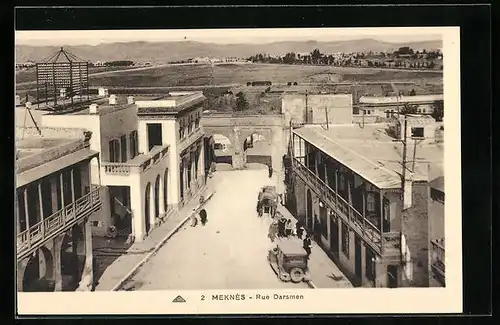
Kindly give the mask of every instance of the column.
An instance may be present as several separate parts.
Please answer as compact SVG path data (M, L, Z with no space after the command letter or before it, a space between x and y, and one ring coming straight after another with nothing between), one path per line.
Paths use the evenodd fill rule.
M28 247L31 247L31 237L30 230L29 215L27 195L27 188L25 188L24 191L24 201L25 217L25 221L27 232Z
M136 242L142 241L144 236L145 222L145 218L144 214L145 208L143 204L145 201L144 192L141 188L139 182L131 182L130 191L130 206L133 213L132 228L132 233Z
M328 178L328 170L326 160L324 164L323 163L324 169L324 173L325 177L324 182L325 180L325 184L329 185Z
M42 238L46 237L45 236L44 221L43 201L43 200L41 183L42 182L38 183L38 190L39 204L40 214L41 224L41 228Z
M53 257L54 265L54 274L55 286L54 291L59 292L57 291L62 291L62 284L61 263L61 247L64 235L65 234L63 234L54 238L54 243L53 247L54 251Z
M158 190L159 196L159 216L163 216L165 213L165 208L166 210L164 196L165 186L165 182L164 178L165 176L160 175L159 192Z
M92 243L92 239L90 223L90 219L88 218L84 221L83 228L85 239L85 259L84 268L79 286L77 290L80 291L89 291L92 289L93 281L93 260Z
M149 202L149 206L150 214L149 212L150 232L154 226L155 228L156 220L155 200L156 199L154 195L155 190L154 189L154 183L152 183L149 190L149 194L150 198Z
M199 184L203 185L205 182L205 159L207 159L207 157L205 157L205 145L203 141L202 141L200 146L199 161L199 166L201 181L202 183Z
M74 183L74 171L72 168L70 171L71 187L71 192L72 200L73 204L75 202L75 198Z
M64 208L65 206L64 189L64 187L63 176L62 171L59 175L60 188L61 194L61 208ZM63 217L63 223L67 222L66 221L66 219L64 215Z

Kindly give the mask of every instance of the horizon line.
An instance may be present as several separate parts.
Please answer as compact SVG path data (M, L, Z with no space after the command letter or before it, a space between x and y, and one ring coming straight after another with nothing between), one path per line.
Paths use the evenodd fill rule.
M345 40L338 40L326 41L310 39L311 40L286 40L266 42L234 42L222 43L197 40L140 40L118 41L100 42L96 44L91 44L85 43L68 45L52 44L42 45L44 44L29 44L30 41L40 42L47 41L42 39L23 40L20 42L16 42L16 46L19 45L37 47L48 47L69 46L67 47L76 46L92 46L119 44L142 43L200 43L205 44L228 45L263 45L281 43L305 43L309 42L322 43L339 43L353 41L365 41L374 40L382 43L393 44L418 43L443 41L439 39L433 39L419 40L403 42L399 41L395 42L381 40L370 37L362 38L356 39L356 38Z

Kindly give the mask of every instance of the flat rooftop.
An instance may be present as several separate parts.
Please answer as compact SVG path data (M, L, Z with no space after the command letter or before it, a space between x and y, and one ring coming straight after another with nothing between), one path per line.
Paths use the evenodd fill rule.
M379 188L399 188L401 184L402 160L403 144L399 142L394 142L392 137L386 134L386 124L365 124L364 129L356 124L348 124L344 125L330 125L327 131L326 126L308 125L293 131L298 135L303 138L328 155L349 168L359 175ZM407 173L408 177L412 176L413 180L428 180L430 166L443 164L444 156L444 148L442 144L418 143L416 149L414 174L412 173L413 147L413 142L408 144L407 151Z
M71 165L96 154L96 152L91 151L83 129L45 128L40 128L41 136L36 128L16 128L16 159L17 187L22 186L35 180L48 175L67 166Z

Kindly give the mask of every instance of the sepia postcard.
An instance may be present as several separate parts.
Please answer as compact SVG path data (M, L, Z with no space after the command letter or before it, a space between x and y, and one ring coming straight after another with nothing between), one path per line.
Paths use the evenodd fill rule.
M141 30L15 31L15 57L16 188L17 306L19 315L34 314L259 314L458 313L462 311L461 169L460 162L460 48L458 27L416 27L408 28L341 28Z

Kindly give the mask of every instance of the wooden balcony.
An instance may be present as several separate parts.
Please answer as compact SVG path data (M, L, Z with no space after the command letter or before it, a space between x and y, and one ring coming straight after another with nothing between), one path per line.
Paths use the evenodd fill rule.
M101 205L100 188L96 187L90 192L41 221L27 229L17 235L17 258L22 258L28 255L48 240L65 231L81 220L100 209Z
M303 164L295 159L293 159L292 162L293 169L297 175L307 183L318 195L324 201L334 210L340 215L344 222L348 223L352 229L366 241L374 250L380 254L382 254L382 237L380 231L369 221L365 218L343 198L332 189L308 168Z
M102 167L106 175L112 175L127 176L133 173L141 173L147 170L169 154L169 146L167 145L164 146L159 146L155 147L148 153L139 155L123 163L109 162L103 162Z

